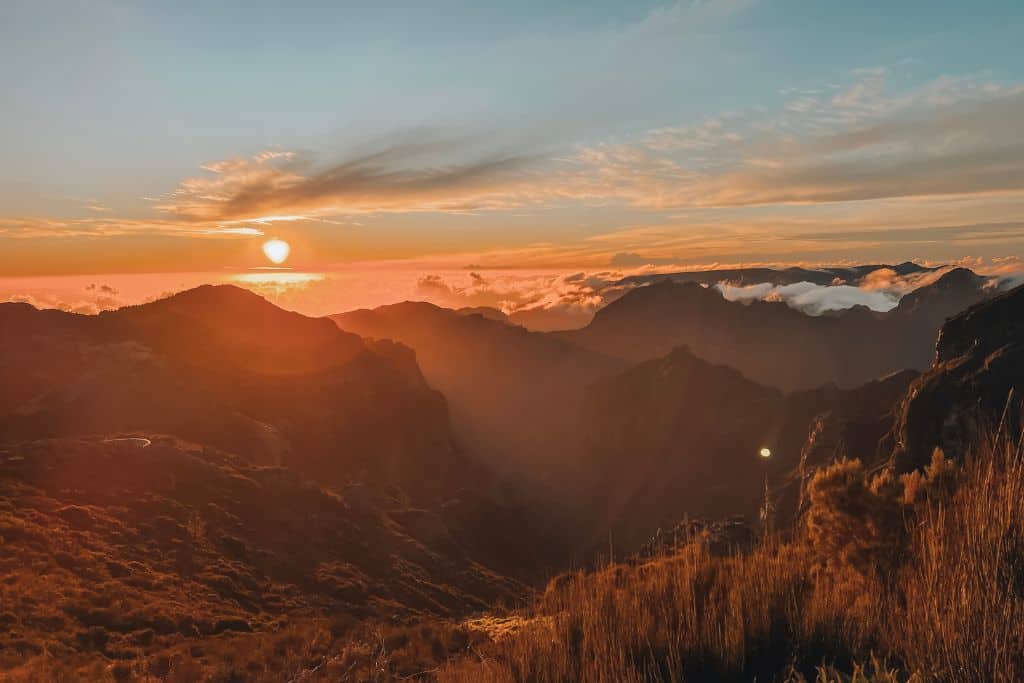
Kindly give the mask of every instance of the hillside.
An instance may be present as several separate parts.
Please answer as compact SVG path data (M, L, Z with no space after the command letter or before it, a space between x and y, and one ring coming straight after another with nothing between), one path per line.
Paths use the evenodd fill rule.
M854 454L873 459L894 421L893 410L915 373L905 372L845 392L833 386L788 395L751 381L732 368L707 363L682 347L660 359L645 362L592 388L587 405L588 430L580 459L579 488L570 495L584 503L583 518L590 521L591 542L600 547L610 532L621 552L634 552L659 529L669 530L685 518L721 519L737 515L756 521L764 499L766 481L779 508L780 523L788 525L796 512L799 483L804 473L839 456ZM760 448L769 448L772 457L761 458Z
M526 588L473 562L437 515L426 510L395 510L366 491L351 490L340 495L325 490L285 468L256 466L213 448L137 432L130 438L71 438L9 443L0 446L0 559L5 577L0 593L5 631L0 636L0 662L6 668L36 654L81 662L101 656L120 661L219 636L280 629L282 625L318 615L353 619L462 614L525 595Z
M638 362L664 356L677 346L686 345L700 358L737 369L751 380L787 391L809 389L831 382L848 389L903 369L925 370L931 362L935 336L945 320L986 297L985 279L961 268L949 271L933 283L906 295L894 310L881 314L862 307L810 317L780 301L729 302L717 291L694 282L677 283L667 278L633 290L599 311L587 328L557 334L561 338L599 353Z
M253 294L233 287L201 287L157 302L92 316L37 310L22 304L0 304L0 371L7 380L0 390L0 433L10 440L141 430L172 434L239 454L250 462L290 466L330 486L367 483L377 486L393 485L419 503L442 502L466 486L480 488L485 474L455 450L444 397L427 386L410 351L392 344L368 343L326 321L286 312Z
M483 650L487 659L463 657L447 663L438 681L696 680L877 681L1015 681L1024 676L1021 639L1024 598L1014 582L1021 572L1020 519L1024 512L1024 457L1016 404L994 401L1019 388L1019 378L1002 362L1011 360L1024 338L1018 313L1023 290L1019 289L965 311L943 326L935 364L907 390L897 424L899 457L889 464L870 454L821 462L806 483L806 506L792 533L767 537L749 552L718 557L712 551L713 539L702 534L678 539L658 556L567 574L552 581L543 597L518 614L518 627ZM887 391L880 385L860 391L865 396ZM918 425L917 440L908 440L906 429ZM934 445L954 449L948 455Z
M943 326L936 345L935 362L913 385L900 406L899 419L894 431L897 465L904 469L918 466L936 447L961 460L981 435L1001 425L1012 432L1020 431L1024 390L1024 288L1018 288L970 308L951 319Z
M0 666L22 680L346 680L528 681L773 679L786 669L809 678L825 662L846 673L880 653L903 674L971 670L967 680L1011 680L1021 669L1004 646L1024 608L1013 590L986 598L1012 617L996 619L979 598L1016 568L1016 521L1023 483L1018 464L1018 390L1021 289L985 300L943 324L934 361L922 374L906 369L849 388L834 383L786 392L682 346L637 364L585 349L562 336L528 332L488 310L455 311L410 303L322 319L302 317L234 288L200 288L152 304L91 316L0 305L0 441L0 563L5 568ZM711 314L747 326L749 316L802 317L808 345L849 324L914 325L970 296L977 276L954 270L886 315L857 310L819 319L771 304L734 304L697 284L658 283L635 290L652 310ZM612 310L642 350L643 326ZM968 642L990 643L987 655L967 663ZM556 571L587 567L555 578L542 595L533 590ZM970 583L955 601L932 599ZM680 330L678 316L657 329Z
M579 409L586 386L625 367L627 363L579 348L562 340L513 325L490 314L445 309L423 302L407 302L368 310L359 310L331 317L343 329L369 338L390 339L412 347L429 383L447 397L457 433L495 467L542 481L562 472L563 465L576 448L577 436L589 427L580 421Z

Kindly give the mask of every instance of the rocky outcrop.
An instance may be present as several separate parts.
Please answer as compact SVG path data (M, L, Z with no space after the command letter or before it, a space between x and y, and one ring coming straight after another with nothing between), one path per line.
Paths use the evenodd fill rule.
M912 384L900 407L894 433L895 448L894 459L897 468L902 471L921 466L927 462L934 448L940 448L950 457L963 458L970 444L976 442L977 437L1002 425L1010 433L1017 433L1021 425L1020 403L1024 390L1024 288L1018 288L970 308L950 320L942 327L937 343L935 361L931 368Z

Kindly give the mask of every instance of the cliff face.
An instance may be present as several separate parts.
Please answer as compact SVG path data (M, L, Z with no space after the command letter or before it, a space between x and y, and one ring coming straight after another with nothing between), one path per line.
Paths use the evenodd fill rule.
M894 434L896 444L895 459L898 469L909 469L925 463L935 447L942 448L948 456L962 458L971 439L1004 422L1010 433L1015 433L1021 425L1020 402L1024 388L1024 288L1018 288L970 308L946 322L938 336L934 365L912 384L899 409Z

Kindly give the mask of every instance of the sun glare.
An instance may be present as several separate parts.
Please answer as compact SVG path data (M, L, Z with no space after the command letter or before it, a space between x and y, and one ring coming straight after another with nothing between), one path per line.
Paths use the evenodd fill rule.
M288 258L290 251L290 245L285 241L278 239L271 239L264 243L262 248L265 255L273 264L281 264Z

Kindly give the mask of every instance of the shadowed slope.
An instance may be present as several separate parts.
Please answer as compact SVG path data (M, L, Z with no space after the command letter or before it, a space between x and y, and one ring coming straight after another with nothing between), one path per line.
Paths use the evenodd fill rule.
M458 312L425 303L405 303L331 316L340 327L367 337L394 339L413 348L428 380L448 398L457 430L475 450L490 457L497 467L545 475L559 471L559 461L574 450L578 434L588 426L579 422L578 408L585 386L624 367L625 363L577 347L563 340L526 330L490 316Z
M231 286L205 286L156 302L90 317L37 310L21 305L0 305L0 372L8 380L0 390L0 427L7 438L30 438L143 429L171 433L238 453L251 461L290 465L332 486L360 483L396 487L417 502L438 502L481 483L481 472L457 453L451 439L445 399L426 385L409 350L387 343L367 344L325 319L314 319L281 310L252 293Z
M579 468L581 489L572 495L590 507L582 517L591 521L589 541L599 548L611 532L621 553L634 551L658 530L672 529L685 516L716 519L740 514L748 520L756 519L763 500L766 476L778 511L780 524L790 524L798 503L800 473L846 453L874 453L893 423L893 408L915 374L907 371L847 392L831 386L789 395L746 379L737 370L703 361L682 347L660 359L648 361L594 387L587 403L588 432ZM773 453L767 460L758 455L763 446Z
M938 447L951 457L961 458L980 433L1002 421L1005 428L1016 434L1021 425L1021 399L1024 395L1024 288L1018 288L972 307L948 321L942 328L936 345L935 362L914 384L900 408L899 420L894 433L897 445L896 462L901 471L926 463L934 447Z
M426 511L387 512L354 492L339 497L284 468L255 466L216 450L146 433L147 440L64 439L0 444L0 565L6 578L0 590L4 628L0 638L0 668L44 651L69 662L80 656L136 657L180 643L197 643L207 636L250 630L270 630L312 615L391 618L413 614L458 615L521 596L526 589L472 562L438 517Z
M678 284L667 279L632 291L598 312L591 324L581 330L559 333L562 338L595 351L635 361L661 357L679 345L687 345L699 357L736 368L753 380L786 390L809 389L831 381L846 389L902 369L924 370L930 362L934 337L944 320L985 297L985 279L965 269L954 269L932 284L907 295L893 311L879 314L862 307L810 317L781 302L755 301L747 304L725 300L717 291L695 283Z

